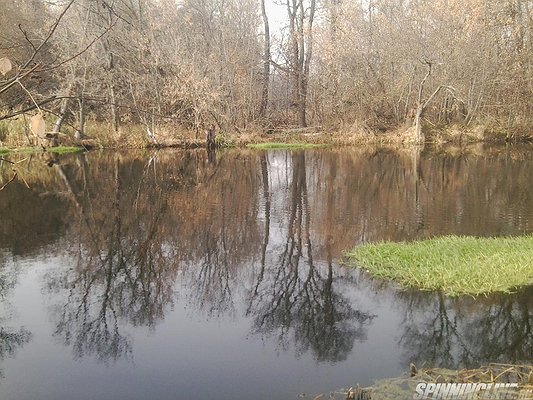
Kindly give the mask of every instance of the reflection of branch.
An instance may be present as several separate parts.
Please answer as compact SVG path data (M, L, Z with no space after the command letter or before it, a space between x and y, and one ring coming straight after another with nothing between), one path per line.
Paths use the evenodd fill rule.
M21 328L16 332L9 330L4 327L0 327L0 360L2 360L7 356L13 356L16 349L31 341L32 333L23 328Z
M0 187L0 191L4 190L7 186L15 180L17 176L17 171L15 171L14 174L11 179L2 186Z
M198 273L194 280L194 284L196 288L193 292L197 296L200 308L204 308L207 303L211 305L208 311L210 314L223 311L233 310L233 304L232 300L233 296L230 285L230 266L227 257L226 232L225 217L223 212L221 231L216 235L212 235L210 227L206 227L203 237L203 245L204 251L202 264Z
M15 162L5 159L0 157L0 162L4 162L14 165L13 170L14 174L10 180L1 187L0 186L0 191L4 190L5 188L17 178L18 174L18 172L16 168L17 165L26 160L26 158L22 160ZM28 188L30 187L24 178L22 178L23 181Z

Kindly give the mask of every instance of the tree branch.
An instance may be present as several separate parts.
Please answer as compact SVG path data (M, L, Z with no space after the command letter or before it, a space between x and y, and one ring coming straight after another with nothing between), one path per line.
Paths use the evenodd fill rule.
M23 29L21 24L18 24L18 27L19 29L23 34L26 40L30 45L33 49L35 52L36 50L36 48L32 41L29 38L26 31Z
M75 0L70 0L70 1L58 17L50 29L48 34L41 44L35 49L30 57L24 64L20 69L23 70L29 66L39 52L50 39L51 38L60 22L70 7L71 7Z
M0 161L9 163L14 165L15 164L14 162L1 157L0 156Z
M283 66L279 64L273 60L271 58L270 62L274 67L284 72L284 73L291 74L292 72L291 68Z
M29 70L25 72L21 75L17 75L17 76L9 80L5 83L5 86L0 88L0 94L1 94L6 91L12 86L28 75L36 70L39 66L39 64L37 64L34 66Z
M46 72L57 68L69 62L78 57L90 49L94 43L100 39L104 36L115 26L116 22L116 19L104 32L96 37L82 50L70 57L64 60L53 66L51 66L41 69L40 69L35 72Z
M20 115L38 108L36 104L33 105L28 107L24 109L6 115L0 116L0 121L3 120L15 117L16 116ZM39 107L52 101L59 99L61 99L61 97L54 96L37 103Z

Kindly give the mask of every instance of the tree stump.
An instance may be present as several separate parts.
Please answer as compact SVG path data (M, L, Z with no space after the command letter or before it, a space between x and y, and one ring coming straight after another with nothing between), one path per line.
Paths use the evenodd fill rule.
M215 137L215 130L213 125L211 125L205 130L206 136L206 146L208 150L214 150L216 146Z

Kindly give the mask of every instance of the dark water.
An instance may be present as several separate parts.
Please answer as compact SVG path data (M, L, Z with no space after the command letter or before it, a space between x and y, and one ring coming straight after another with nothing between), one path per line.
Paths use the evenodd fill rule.
M202 151L167 151L139 153L94 153L64 157L57 161L34 156L17 165L19 177L0 194L0 398L5 400L120 399L295 399L301 394L313 395L404 373L410 362L427 366L457 368L492 362L514 362L533 359L533 290L527 289L510 296L449 299L437 293L404 292L338 264L343 251L368 240L408 240L443 234L514 235L533 232L533 162L528 148L475 149L450 153L354 149L285 152L225 151L212 160ZM12 176L11 165L1 165L3 183Z

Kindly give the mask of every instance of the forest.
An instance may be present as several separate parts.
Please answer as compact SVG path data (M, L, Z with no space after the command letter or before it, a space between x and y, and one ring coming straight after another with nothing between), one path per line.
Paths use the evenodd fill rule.
M170 137L203 137L203 129L212 126L217 132L238 136L275 132L284 129L305 132L325 132L333 136L356 134L369 137L407 132L421 142L429 131L469 132L481 139L499 137L508 140L533 137L533 0L49 0L2 0L0 19L0 144L32 145L41 139L99 137L100 143L130 144L162 142Z

